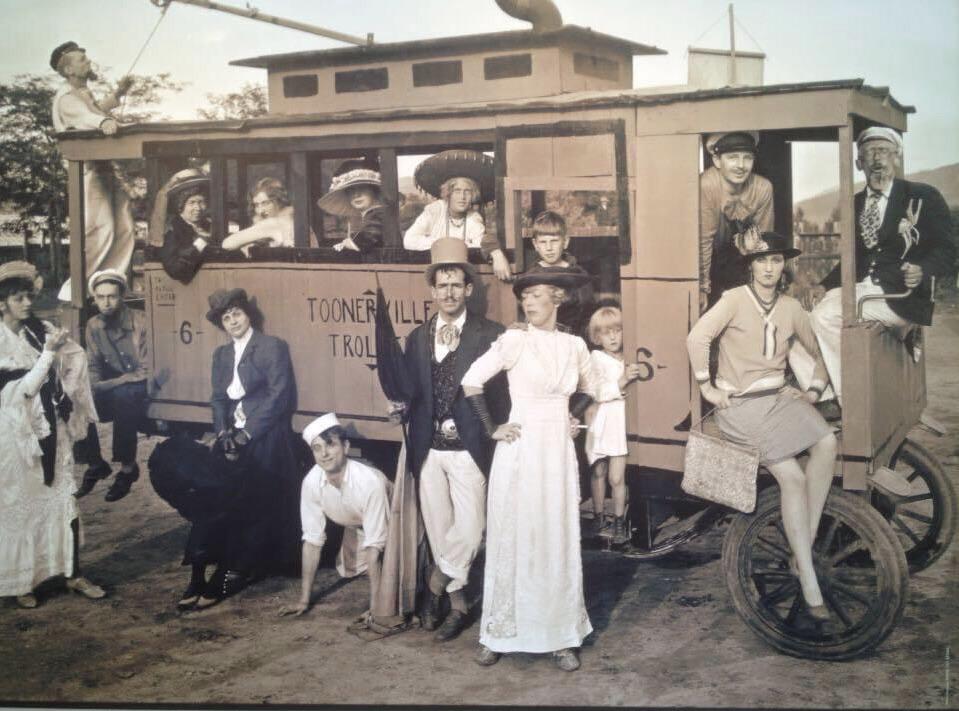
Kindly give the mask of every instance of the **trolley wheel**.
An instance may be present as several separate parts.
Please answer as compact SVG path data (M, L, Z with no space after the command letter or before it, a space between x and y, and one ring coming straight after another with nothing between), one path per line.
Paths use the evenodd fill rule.
M911 483L912 491L908 497L889 497L874 488L872 495L872 504L889 522L903 546L910 571L914 573L925 569L938 559L949 546L956 532L957 512L956 492L944 469L935 456L916 442L906 438L893 456L890 466L905 477Z
M832 619L824 623L815 621L806 613L798 579L789 569L790 548L786 539L781 518L779 488L775 487L760 493L755 514L734 516L723 545L723 561L726 583L738 614L761 638L781 652L798 657L823 660L842 660L857 657L880 644L894 628L904 609L908 588L908 569L903 549L888 523L863 497L838 489L830 490L812 553L821 590Z

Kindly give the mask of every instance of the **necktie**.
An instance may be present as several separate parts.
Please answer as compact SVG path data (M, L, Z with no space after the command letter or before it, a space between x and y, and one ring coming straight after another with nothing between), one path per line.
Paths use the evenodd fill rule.
M459 345L460 335L460 329L454 324L444 324L440 329L438 335L439 342L445 346L451 351L455 351Z
M860 216L860 224L863 241L865 246L869 249L873 249L876 245L878 241L878 233L881 222L879 206L879 201L883 194L876 192L871 192L868 197L866 206Z

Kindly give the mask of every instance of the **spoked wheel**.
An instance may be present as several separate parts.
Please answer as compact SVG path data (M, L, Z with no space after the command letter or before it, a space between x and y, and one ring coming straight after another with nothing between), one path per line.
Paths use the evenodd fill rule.
M890 466L907 479L911 486L911 493L905 497L890 497L874 488L872 495L872 504L889 522L901 542L911 573L921 571L937 560L948 547L956 532L957 511L956 492L945 471L934 455L917 443L906 438L893 457Z
M727 586L738 614L762 639L785 654L819 660L841 660L855 657L877 646L893 629L900 617L908 595L908 569L903 549L888 523L860 496L834 488L829 494L813 549L816 572L831 620L817 623L807 614L798 579L789 569L790 548L782 525L778 486L760 493L755 514L735 516L724 540L723 563Z

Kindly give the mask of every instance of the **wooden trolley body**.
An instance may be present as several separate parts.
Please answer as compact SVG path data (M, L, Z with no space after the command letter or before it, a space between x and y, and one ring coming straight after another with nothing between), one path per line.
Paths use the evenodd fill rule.
M764 140L758 168L774 185L778 231L792 233L791 144L802 141L835 142L839 156L840 222L844 291L843 369L846 383L842 468L845 488L864 489L868 472L886 463L925 406L924 364L913 362L896 339L856 320L854 299L853 140L859 129L880 123L904 131L909 109L857 81L662 94L622 91L393 112L363 111L327 115L273 116L245 121L150 124L128 127L115 139L89 134L64 134L60 145L70 163L71 273L83 276L82 169L86 160L146 158L153 186L192 158L209 161L213 183L211 205L215 228L224 234L227 161L275 160L285 164L294 205L297 250L259 251L258 259L205 264L188 286L170 279L156 260L145 263L144 276L155 372L167 370L172 374L149 411L155 419L208 422L210 353L226 336L205 321L206 296L218 287L242 286L257 296L268 318L266 330L290 342L299 388L298 428L317 413L335 410L353 422L363 438L397 441L398 430L388 425L373 366L371 306L378 278L384 289L399 336L427 318L432 303L422 273L426 258L389 243L380 255L351 260L326 249L311 249L310 228L317 218L318 161L362 153L378 155L391 221L396 225L396 155L428 153L446 147L469 147L493 152L497 171L496 229L517 270L523 269L530 253L523 237L521 195L556 191L616 192L619 213L615 238L573 233L573 250L588 255L594 245L618 265L619 289L626 317L625 350L642 365L642 376L628 402L629 463L636 467L681 472L685 439L680 422L700 416L700 399L686 355L685 336L698 316L699 268L699 183L705 134L730 130L760 130ZM512 291L481 266L484 288L472 306L507 324L517 316ZM74 282L73 309L84 305L83 277Z

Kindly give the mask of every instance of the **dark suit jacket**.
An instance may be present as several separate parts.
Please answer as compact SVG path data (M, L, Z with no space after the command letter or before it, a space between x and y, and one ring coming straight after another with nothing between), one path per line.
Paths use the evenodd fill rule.
M431 357L430 321L416 328L407 339L405 354L406 367L411 383L411 398L409 424L413 472L417 477L430 448L434 429ZM460 383L463 376L475 360L484 353L505 329L501 324L468 312L463 328L457 353L455 380ZM487 438L484 428L460 389L453 403L452 412L461 439L479 468L488 476L493 454L493 442ZM485 392L489 410L495 422L500 423L505 421L509 411L509 398L505 374L501 374L486 384Z
M870 272L886 293L899 293L906 290L901 265L905 262L921 265L923 271L923 281L907 299L887 301L888 305L896 314L913 323L931 325L933 306L930 288L930 276L942 277L951 274L955 268L955 250L952 234L953 228L949 209L941 194L931 185L896 179L893 183L876 247L869 251L863 243L859 221L865 202L866 190L856 194L854 199L856 232L856 280L861 282ZM906 245L899 233L899 223L905 216L911 200L917 206L920 199L922 206L916 226L919 233L919 241L902 257ZM841 268L838 264L821 284L828 289L839 287Z
M286 341L254 331L250 341L244 351L238 367L238 375L246 393L242 401L247 420L245 429L254 441L268 433L275 426L282 423L288 428L290 424L290 419L296 407L296 392L293 367ZM233 377L234 347L232 342L215 349L212 366L212 405L215 431L220 432L229 428L233 423L233 404L226 391Z

